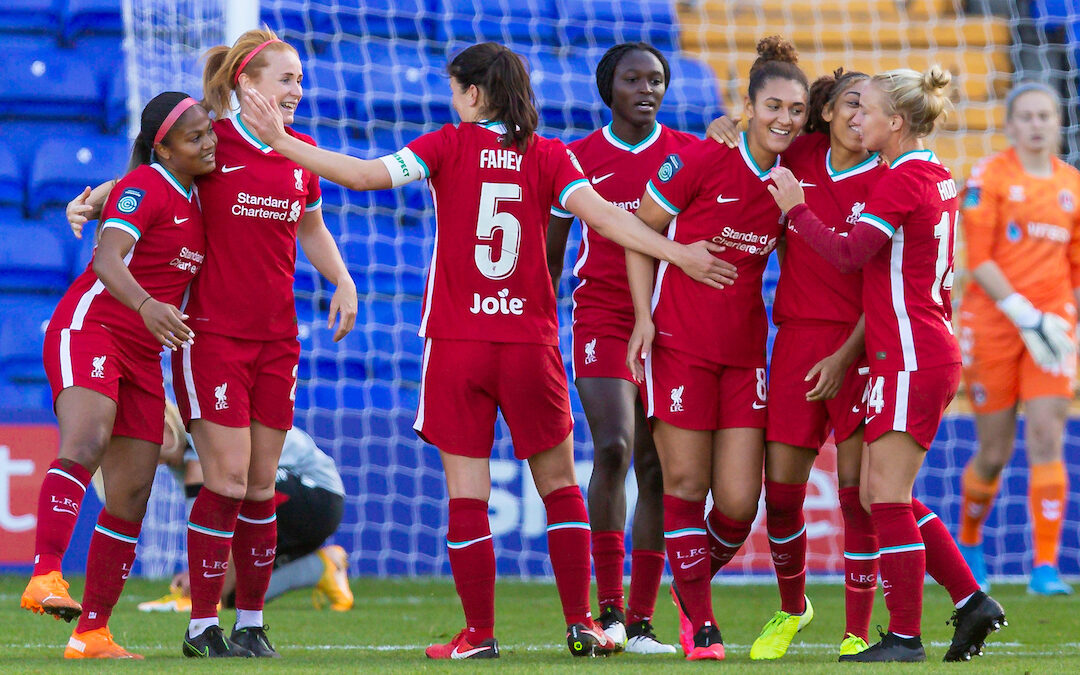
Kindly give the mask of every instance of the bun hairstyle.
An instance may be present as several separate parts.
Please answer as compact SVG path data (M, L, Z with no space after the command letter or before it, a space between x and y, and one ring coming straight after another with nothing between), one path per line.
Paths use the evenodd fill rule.
M858 82L870 79L870 75L856 71L845 71L842 67L835 69L831 75L822 76L813 82L809 89L808 98L808 113L807 122L804 130L808 133L816 132L830 134L829 123L824 120L823 115L824 110L833 106L841 95L853 85Z
M932 132L938 119L944 116L952 105L945 92L952 79L950 72L935 64L922 73L909 69L898 69L885 72L874 76L872 80L885 96L886 114L900 115L906 122L912 135L917 138L925 137Z
M792 80L801 84L805 88L809 88L806 75L798 65L798 52L791 42L778 35L773 35L760 39L757 45L758 57L750 68L749 78L748 95L751 101L755 100L757 93L768 80L776 78Z
M649 53L656 57L662 66L665 88L669 85L671 76L669 63L661 52L651 45L644 42L628 42L615 45L607 50L597 66L595 75L598 91L603 102L610 108L612 101L612 93L614 74L618 64L625 55L637 51L641 51Z
M530 143L538 125L538 114L536 110L529 75L521 58L505 46L492 42L485 42L468 47L454 58L448 66L448 73L463 87L477 86L484 94L486 108L484 112L489 120L501 123L507 128L502 140L503 148L515 146L523 153Z
M204 54L205 64L203 74L203 84L204 98L201 104L218 119L222 119L229 111L231 107L230 95L238 86L239 73L243 72L254 78L267 64L267 54L272 52L289 51L297 55L295 48L279 39L273 31L265 27L247 31L238 38L232 47L221 45L213 47Z
M180 92L162 92L148 102L141 113L140 130L134 141L128 168L129 172L138 166L151 163L153 159L153 149L158 132L167 119L177 106L189 98L188 94ZM170 134L166 133L164 138L160 141L167 146ZM188 113L184 112L180 118ZM173 123L179 121L178 117Z

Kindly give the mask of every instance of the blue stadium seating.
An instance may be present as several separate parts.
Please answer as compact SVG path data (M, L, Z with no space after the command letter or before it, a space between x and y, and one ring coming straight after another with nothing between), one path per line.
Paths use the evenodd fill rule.
M560 127L596 128L605 108L595 87L594 66L585 56L575 53L557 56L538 50L529 55L532 82L542 122L546 125Z
M61 20L60 11L56 0L5 0L3 9L0 13L0 32L24 34L28 32L38 33L59 34Z
M503 43L513 47L524 45L545 45L560 46L562 41L556 29L558 16L553 14L553 3L542 0L432 0L435 29L433 38L436 43L463 41L471 43L489 41Z
M56 48L45 48L46 43L30 46L14 45L4 51L5 64L0 73L0 117L31 119L76 119L102 121L101 94L95 76L87 77L86 67L71 57L67 51Z
M41 142L31 169L27 190L28 194L26 208L31 213L38 213L45 207L51 205L64 205L80 192L86 185L95 186L107 180L123 175L130 153L128 142L122 138L105 136L85 137L77 138L54 137Z
M0 304L5 309L0 315L0 381L12 382L41 383L45 381L42 363L42 350L45 328L59 299L57 295L11 294L1 293Z
M24 188L23 171L15 154L5 145L0 145L0 208L9 209L21 209L24 197Z
M677 55L667 55L671 70L671 84L657 118L663 123L684 131L703 135L705 129L710 121L723 114L723 106L717 90L715 72L706 64L693 58Z
M71 278L66 244L49 228L34 221L0 222L0 292L22 291L39 292L44 291L61 293L66 289Z
M365 0L361 6L343 7L341 3L319 0L285 0L272 7L263 7L262 20L273 29L287 35L309 36L316 40L332 42L342 35L361 35L416 40L432 31L424 0Z
M663 51L678 49L678 20L674 10L674 3L669 0L637 0L633 2L624 2L620 0L559 0L564 28L568 42L573 45L607 46L630 41L645 41Z
M112 37L118 42L123 34L123 25L121 7L121 0L66 0L66 7L62 18L63 24L61 38L63 42L70 44L85 35L106 35Z

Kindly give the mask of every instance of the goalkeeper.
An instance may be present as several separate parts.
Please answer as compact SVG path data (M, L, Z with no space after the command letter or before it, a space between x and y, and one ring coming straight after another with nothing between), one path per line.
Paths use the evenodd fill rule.
M980 162L967 184L962 210L971 281L967 287L960 316L964 376L975 412L978 449L963 473L963 504L959 540L961 550L982 587L989 587L981 543L982 527L998 490L1000 475L1013 453L1018 405L1022 401L1026 417L1025 446L1030 467L1029 498L1033 520L1034 558L1029 591L1042 595L1069 594L1072 589L1058 577L1057 562L1067 490L1067 475L1063 460L1063 435L1076 372L1076 305L1080 292L1080 241L1076 203L1080 195L1080 173L1054 156L1060 143L1060 103L1055 92L1043 84L1027 83L1014 88L1006 100L1006 129L1013 147Z
M334 611L348 611L354 604L347 577L348 561L346 551L339 545L324 545L340 524L344 510L344 486L333 459L319 449L311 437L294 426L286 435L275 483L275 496L277 519L277 551L266 599L270 600L296 588L313 588L313 600L318 608L326 604ZM166 431L160 459L184 487L188 513L203 481L202 468L191 442L191 437L185 433L179 411L170 402L166 412ZM169 594L157 600L139 604L140 611L168 611L189 612L191 605L189 578L186 570L174 576ZM235 607L235 572L230 560L222 596L226 607Z

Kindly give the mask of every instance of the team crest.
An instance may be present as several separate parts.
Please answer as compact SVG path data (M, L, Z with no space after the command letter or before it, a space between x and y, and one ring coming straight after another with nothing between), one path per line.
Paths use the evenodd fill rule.
M683 412L683 406L682 397L684 390L684 384L678 387L672 388L670 393L671 399L670 412Z
M965 191L962 208L965 209L971 209L975 208L979 205L981 198L981 188L976 184L969 183Z
M294 186L297 191L302 191L304 187L303 182L303 168L295 168L293 172L295 184Z
M1012 185L1009 189L1009 201L1016 202L1021 202L1025 201L1025 192L1022 185Z
M865 207L865 202L856 202L852 205L851 214L846 218L846 222L853 225L857 223Z
M1006 237L1008 241L1015 243L1021 240L1022 236L1022 231L1019 225L1015 221L1011 221L1007 224L1006 231Z
M135 212L145 195L145 191L137 188L127 187L121 194L117 201L116 206L117 210L123 214L130 214Z
M1064 189L1059 192L1058 197L1059 204L1063 211L1070 213L1074 212L1075 208L1075 202L1074 197L1069 190Z
M214 395L216 399L215 406L215 410L223 410L228 409L227 394L227 382L219 385L214 389Z
M585 353L584 364L588 365L596 362L597 358L595 352L597 339L594 338L585 344L584 351Z
M91 378L104 379L104 367L107 357L106 355L92 357L92 370L90 376Z

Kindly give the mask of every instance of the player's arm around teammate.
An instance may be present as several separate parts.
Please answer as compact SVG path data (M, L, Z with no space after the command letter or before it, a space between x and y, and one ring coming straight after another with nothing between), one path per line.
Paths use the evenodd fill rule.
M140 133L133 146L131 168L107 204L92 264L73 283L53 314L46 335L44 354L46 373L52 386L61 437L59 458L51 465L40 491L34 575L22 597L22 607L69 620L81 616L64 655L69 658L133 658L113 641L106 625L134 561L135 548L164 433L164 397L159 349L187 349L195 336L176 306L203 263L206 249L201 210L193 185L195 177L214 170L216 139L206 110L184 94L169 91L152 99L142 113ZM89 550L83 608L69 598L60 568L89 479L100 465L105 481L105 507L99 516Z
M758 42L759 58L752 69L745 108L749 123L735 150L704 140L668 157L648 185L636 215L653 229L675 228L668 233L678 242L703 237L729 247L722 256L739 266L740 276L733 287L719 291L703 288L661 263L653 290L653 262L636 253L627 253L627 270L637 323L629 345L627 361L636 378L648 381L648 411L663 470L665 544L686 620L679 636L688 659L723 659L723 647L712 609L709 579L740 549L755 517L761 488L766 399L765 342L767 327L759 284L767 261L780 235L779 212L764 197L768 172L804 126L807 101L807 79L797 65L794 46L775 36ZM705 521L705 499L711 489L715 506Z
M968 182L962 211L972 283L965 295L960 320L961 344L964 349L964 374L974 407L978 445L965 470L959 539L963 554L985 590L988 585L981 530L997 492L1000 475L1014 452L1018 403L1023 402L1025 416L1025 449L1031 469L1029 495L1033 524L1034 561L1029 591L1040 594L1068 594L1072 589L1057 576L1057 556L1067 495L1067 476L1063 460L1063 435L1076 372L1075 337L1077 292L1080 279L1076 201L1080 197L1078 173L1055 157L1060 140L1060 103L1055 92L1045 85L1030 83L1017 86L1006 99L1006 130L1013 147L981 162Z
M625 365L626 345L633 327L633 309L627 285L624 249L594 232L586 221L581 223L581 243L573 273L581 280L573 294L573 372L593 441L593 470L587 488L600 626L629 653L654 654L675 652L675 647L657 641L651 622L664 564L662 517L662 482L659 461L641 402L641 388ZM596 84L602 100L611 110L612 123L569 145L599 195L631 213L638 207L644 186L663 158L699 138L663 126L655 120L670 79L670 66L658 50L644 43L622 43L607 50L596 68ZM547 235L547 263L557 292L568 234L573 220L568 213L553 207ZM633 523L629 602L624 601L623 583L627 503L624 482L632 460L638 489Z
M845 237L827 228L806 205L802 187L788 169L774 169L772 192L778 206L789 215L789 229L801 235L814 250L842 270L863 269L867 354L872 372L867 399L866 439L869 443L867 479L873 522L879 539L880 571L890 615L889 633L880 642L859 653L842 655L840 661L873 662L926 660L920 636L923 580L928 554L913 511L912 486L945 409L955 394L959 378L959 350L950 325L951 256L956 206L956 186L947 169L921 143L948 105L943 91L951 75L934 66L925 73L899 69L875 76L860 97L860 109L853 121L859 127L867 150L879 151L891 168L877 183L855 227ZM962 660L980 652L986 636L1005 621L1001 606L982 592L968 573L966 595L956 600L955 635L945 660ZM962 571L966 569L957 549L938 543L934 555L950 558L944 566Z

